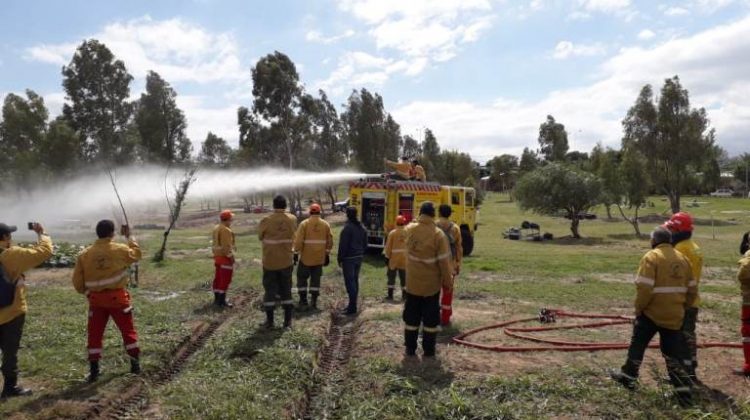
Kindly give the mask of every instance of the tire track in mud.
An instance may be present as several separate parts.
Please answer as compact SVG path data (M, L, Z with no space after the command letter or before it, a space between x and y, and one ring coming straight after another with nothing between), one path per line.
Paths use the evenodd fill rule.
M239 314L240 310L248 307L258 295L257 293L246 293L238 296L234 303L234 308L225 311L216 319L199 324L190 336L185 337L165 366L154 372L143 376L129 384L116 395L112 397L100 399L93 402L77 419L116 419L139 418L142 413L150 407L149 395L152 390L168 384L178 376L192 356L201 350L218 329Z
M347 367L361 322L357 316L350 317L340 313L343 307L343 301L339 301L337 305L333 306L330 313L330 322L324 343L319 351L317 359L317 367L313 369L312 379L299 406L299 411L301 419L325 418L332 417L326 411L326 406L318 399L330 388L338 386L345 376Z

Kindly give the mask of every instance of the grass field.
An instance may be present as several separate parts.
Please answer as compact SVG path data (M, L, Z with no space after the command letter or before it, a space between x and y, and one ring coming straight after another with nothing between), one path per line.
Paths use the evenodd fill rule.
M705 418L750 417L750 390L748 382L729 373L742 362L741 350L713 349L699 351L699 374L706 386L695 408L683 409L664 396L670 389L663 381L664 367L658 351L650 350L642 370L642 387L631 394L607 380L605 369L618 367L624 360L624 351L569 353L491 353L450 344L450 338L461 331L513 318L532 316L542 307L630 315L633 295L632 275L648 245L647 239L634 237L632 227L621 220L606 221L604 209L597 209L600 220L581 222L582 240L569 239L568 220L523 214L505 196L489 194L482 208L474 255L468 258L457 284L453 326L441 332L438 361L403 361L400 304L386 303L384 263L374 255L366 261L361 278L363 311L349 328L355 333L350 355L324 379L318 357L321 348L330 344L328 310L298 313L293 330L259 330L260 248L254 229L259 216L240 214L236 228L240 259L231 293L249 300L229 315L211 309L209 285L213 269L208 246L212 215L201 218L196 209L186 214L187 222L172 234L167 262L156 265L145 259L141 265L141 286L133 290L145 374L141 378L127 374L127 361L114 326L107 329L101 381L93 385L84 384L87 305L70 287L70 269L34 270L27 277L30 307L20 358L23 384L36 390L34 396L0 402L0 418L82 418L101 402L114 401L127 390L140 385L148 398L128 415L134 418L300 418L304 412L312 418L537 418L541 417L662 418ZM738 341L739 290L734 280L740 235L750 228L750 200L697 197L698 207L687 207L694 198L685 198L684 208L700 220L694 236L705 255L699 335L713 340ZM212 322L220 326L168 380L154 382L148 374L168 364L185 340ZM525 220L534 221L557 239L543 242L503 240L502 231ZM559 337L609 341L627 341L630 329L624 326L598 330L566 332ZM332 309L344 296L341 276L332 265L325 271L323 305ZM162 236L157 230L137 233L146 255L153 255ZM490 331L474 338L486 342L526 345ZM645 214L667 215L667 202L655 196ZM341 216L329 219L340 229ZM644 234L655 222L642 224Z

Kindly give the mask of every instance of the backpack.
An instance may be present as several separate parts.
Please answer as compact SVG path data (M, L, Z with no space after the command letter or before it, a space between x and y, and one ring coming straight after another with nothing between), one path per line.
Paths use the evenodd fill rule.
M5 268L0 264L0 308L4 308L12 305L14 301L17 282L11 281Z
M451 252L452 257L455 259L457 254L456 243L456 241L451 232L454 225L452 221L449 226L446 228L440 226L440 228L446 236L448 240Z

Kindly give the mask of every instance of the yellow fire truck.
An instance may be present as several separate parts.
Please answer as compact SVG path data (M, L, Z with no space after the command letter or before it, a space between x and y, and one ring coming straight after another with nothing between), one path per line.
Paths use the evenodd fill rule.
M432 201L435 205L450 204L453 210L451 220L461 228L464 255L471 255L474 244L474 233L477 228L476 192L474 188L451 186L443 186L437 183L387 180L382 177L367 177L349 184L349 204L357 209L368 235L369 248L384 248L386 236L395 226L396 216L401 215L410 221L416 218L421 204L426 201Z

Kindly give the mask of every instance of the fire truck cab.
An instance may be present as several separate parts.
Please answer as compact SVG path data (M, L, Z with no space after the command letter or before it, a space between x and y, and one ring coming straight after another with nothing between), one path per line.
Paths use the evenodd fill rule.
M382 177L369 177L350 183L349 190L350 205L357 208L363 224L368 234L368 243L370 248L383 248L388 234L395 226L396 216L402 215L410 222L418 217L419 208L425 201L432 201L436 207L443 204L451 205L453 211L450 219L461 228L464 255L471 255L474 244L474 233L477 227L476 192L474 188L455 186L443 186L437 183L387 180Z

